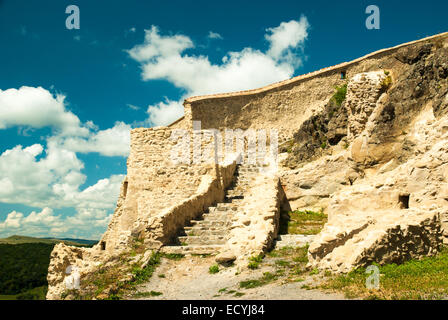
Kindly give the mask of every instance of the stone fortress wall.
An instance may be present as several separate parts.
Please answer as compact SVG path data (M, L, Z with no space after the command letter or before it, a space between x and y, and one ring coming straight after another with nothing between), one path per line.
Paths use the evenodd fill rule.
M245 130L250 128L257 129L268 129L273 128L278 129L281 142L291 139L293 134L301 124L314 113L322 109L334 92L334 87L342 85L353 76L360 73L372 71L392 69L399 63L392 55L399 50L416 44L443 36L442 34L377 51L352 61L343 63L284 81L280 82L258 89L232 93L193 97L186 100L184 104L185 116L172 124L177 127L191 128L192 121L201 121L203 129L215 128L221 130L225 128L236 128ZM343 71L346 79L340 79Z

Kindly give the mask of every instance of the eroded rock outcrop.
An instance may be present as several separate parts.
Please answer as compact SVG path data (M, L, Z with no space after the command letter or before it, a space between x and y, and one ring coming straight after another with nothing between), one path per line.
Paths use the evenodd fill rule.
M433 101L441 101L440 92L446 94L447 82L444 72L436 72L443 56L447 61L446 48L436 48L426 44L411 50L404 50L396 58L410 64L401 75L397 75L390 90L381 93L385 77L379 73L361 74L350 80L346 104L349 108L348 138L353 142L346 154L364 170L365 178L356 181L353 185L342 187L330 197L328 207L329 221L322 232L312 243L309 250L310 266L331 270L335 272L347 272L355 268L373 263L400 263L406 260L435 254L447 239L446 221L448 212L446 171L448 166L448 114L438 114ZM437 85L441 91L434 90ZM410 53L409 58L403 58Z

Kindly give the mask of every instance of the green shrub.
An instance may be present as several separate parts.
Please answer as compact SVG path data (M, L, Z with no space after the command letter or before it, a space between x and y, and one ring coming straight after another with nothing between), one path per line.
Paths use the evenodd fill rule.
M322 142L321 147L322 149L326 149L327 147L327 142Z
M259 268L259 265L262 261L265 255L261 254L257 256L250 257L249 260L248 268L254 270Z
M220 270L218 265L214 265L209 268L209 273L211 274L215 274L219 272Z
M343 102L346 98L347 90L347 84L344 84L344 85L337 87L339 86L335 86L335 90L336 90L332 98L331 99L337 106L341 106Z
M381 89L384 91L385 91L391 86L392 82L392 77L389 75L383 79L380 85L381 85Z

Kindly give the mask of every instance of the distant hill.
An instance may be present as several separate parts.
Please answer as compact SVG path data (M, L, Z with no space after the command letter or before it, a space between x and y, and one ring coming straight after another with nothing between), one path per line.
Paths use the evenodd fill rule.
M59 242L68 242L78 244L82 244L90 246L98 243L98 240L88 240L84 239L66 238L59 238L61 239L53 238L43 238L43 240L51 240Z
M62 242L67 245L76 246L91 246L97 243L99 241L92 240L76 239L66 238L62 239L50 238L39 238L16 235L14 235L7 238L0 238L0 244L18 244L33 243L37 243L54 244Z
M55 244L62 242L68 245L76 246L89 247L97 243L97 241L80 239L75 239L67 238L63 239L47 238L39 238L15 235L7 238L0 238L0 300L31 299L45 299L47 288L47 275L50 258L51 253Z

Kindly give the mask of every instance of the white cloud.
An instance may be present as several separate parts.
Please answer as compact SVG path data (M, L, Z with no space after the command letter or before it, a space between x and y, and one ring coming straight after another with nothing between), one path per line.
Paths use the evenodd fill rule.
M177 87L185 90L186 94L182 98L199 95L245 90L257 88L292 77L295 69L302 64L302 52L304 43L308 36L309 23L303 15L299 21L282 22L278 27L268 29L265 37L269 43L269 49L265 52L248 47L238 52L230 52L223 56L221 64L212 64L207 56L199 55L189 55L184 52L194 47L194 43L188 36L182 35L165 36L160 34L158 27L152 26L150 30L145 30L145 36L144 43L136 46L128 51L130 57L141 63L143 80L153 80L160 79L169 81ZM164 125L172 121L174 116L178 117L183 114L180 110L181 102L167 101L148 107L149 121L156 125ZM218 34L210 32L208 36L217 38Z
M218 33L212 32L214 31L209 31L209 33L207 37L210 39L223 39L223 37Z
M270 43L270 48L267 54L278 61L284 59L294 66L298 66L302 63L300 59L296 59L297 57L294 51L295 50L303 47L305 41L308 37L308 30L310 26L306 17L302 16L299 21L292 20L288 22L282 22L278 27L266 29L270 33L264 36Z
M26 147L20 145L0 153L0 202L12 204L20 204L44 209L40 212L31 212L27 217L22 213L14 211L8 214L4 222L0 222L0 235L19 233L30 235L81 235L85 237L98 236L103 232L115 207L123 175L113 175L90 186L81 188L88 178L82 172L85 164L77 158L77 153L98 153L104 156L128 156L130 144L130 126L122 122L117 122L111 129L101 130L91 121L81 122L78 117L66 109L64 101L65 97L61 95L54 95L42 88L23 87L16 89L0 90L0 130L18 125L24 132L28 128L36 128L53 127L53 135L46 138L46 146L39 143ZM53 209L74 208L77 213L72 216L58 216L53 214Z
M13 234L22 234L39 236L55 235L68 230L66 226L65 226L61 216L55 215L51 208L45 208L40 212L31 212L27 217L22 213L14 211L8 214L6 219L4 222L0 222L0 235L5 236Z
M113 175L109 178L100 180L94 185L81 191L80 187L85 183L86 177L81 171L85 166L76 156L74 152L61 148L56 142L49 142L45 157L37 158L43 151L43 147L38 144L25 148L18 146L5 152L0 155L0 202L9 203L19 203L34 207L47 207L60 208L64 207L113 209L115 205L123 175Z
M5 237L16 234L40 237L71 237L80 238L99 239L102 231L107 225L110 220L111 216L107 214L104 210L83 210L78 212L75 216L65 217L55 214L53 209L46 207L39 212L33 211L26 216L20 212L13 211L9 213L4 221L0 223L0 236Z
M23 126L29 128L39 128L50 127L55 128L55 133L52 137L48 138L48 142L62 145L58 148L65 148L66 150L83 153L90 153L94 152L106 156L126 156L129 154L130 134L131 126L118 121L112 128L104 130L100 130L92 121L88 121L82 124L78 117L71 112L66 110L64 101L66 96L60 95L55 96L45 89L41 87L36 88L30 87L22 87L19 89L9 89L4 91L0 90L0 129L4 129L15 126ZM19 131L27 133L26 128Z
M140 110L140 107L130 104L127 104L127 107L133 110L136 110L134 111Z
M121 122L116 122L112 128L95 132L91 132L89 136L85 138L83 137L55 137L51 139L59 142L65 149L81 153L94 153L96 152L106 156L126 156L129 154L130 146L130 134L131 126Z
M62 149L55 143L50 143L46 153L46 157L38 158L43 152L43 147L38 144L25 148L18 146L0 155L0 202L13 204L18 203L34 207L45 208L39 213L33 212L27 216L14 211L10 213L4 221L0 223L0 235L5 236L18 233L26 235L43 236L67 236L98 237L105 229L115 206L124 175L113 175L83 189L81 187L87 179L81 172L84 164L76 158L76 154L70 151ZM77 213L71 216L54 216L52 208L75 208Z
M183 106L180 102L167 100L166 102L161 102L153 106L149 106L147 112L149 116L149 122L156 126L165 126L170 124L180 118L183 114Z
M169 56L176 55L180 53L189 48L193 48L193 42L187 37L182 35L166 36L160 36L158 27L152 26L150 30L145 30L145 40L144 44L135 46L134 48L128 51L128 52L132 58L140 62L163 56L164 57Z
M49 146L46 152L46 157L39 159L35 158L42 154L43 148L41 145L34 145L25 149L21 146L17 146L12 149L7 150L0 155L0 180L2 185L7 187L0 190L0 201L6 203L20 203L36 207L42 207L51 203L55 204L58 200L51 188L53 184L61 182L63 178L73 172L78 173L84 166L74 153L69 151L60 149L53 145ZM83 183L85 179L83 175L79 182ZM81 184L72 186L74 189Z
M4 91L0 90L0 129L5 129L14 126L28 126L34 128L52 127L58 130L62 134L66 135L71 134L80 135L84 135L88 134L88 130L81 127L81 123L78 117L71 112L66 110L64 102L66 96L60 95L55 96L41 87L36 88L23 86L19 89L9 89Z
M98 181L95 185L89 187L78 193L74 194L74 203L79 210L81 208L85 210L92 209L111 209L115 208L116 203L120 189L121 184L124 179L125 175L112 175L110 178L102 179Z

